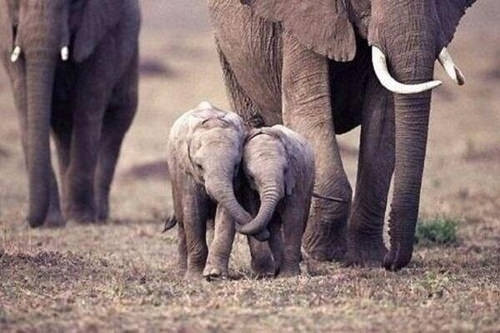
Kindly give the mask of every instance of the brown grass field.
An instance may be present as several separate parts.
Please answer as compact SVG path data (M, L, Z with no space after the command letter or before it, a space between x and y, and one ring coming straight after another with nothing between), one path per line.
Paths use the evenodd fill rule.
M176 232L162 234L162 219L171 209L169 185L164 164L166 139L170 125L177 116L206 99L224 108L228 105L203 1L160 0L142 0L143 7L141 104L138 115L125 143L112 195L112 221L104 225L71 225L59 230L31 230L23 220L27 205L27 187L16 116L8 82L2 69L0 78L0 331L137 331L208 332L231 331L255 332L300 331L500 331L500 3L496 0L480 0L464 19L451 48L457 62L467 75L468 83L463 87L455 87L437 66L435 75L446 83L435 92L420 213L423 220L444 217L458 222L458 241L452 245L417 246L411 264L400 272L391 273L379 268L346 268L339 264L304 263L302 277L289 279L257 280L250 273L246 243L238 238L230 267L237 278L228 281L188 283L175 271ZM359 130L340 137L349 178L354 182Z

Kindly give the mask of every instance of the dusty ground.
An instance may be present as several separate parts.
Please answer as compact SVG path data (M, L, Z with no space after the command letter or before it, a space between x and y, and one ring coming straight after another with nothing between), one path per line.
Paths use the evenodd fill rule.
M175 233L161 234L161 218L171 209L163 159L168 128L176 116L206 98L223 107L227 104L203 2L143 0L145 23L142 36L143 72L140 112L125 144L112 197L113 221L103 226L69 226L62 230L30 230L22 220L27 201L26 184L15 113L4 73L0 72L0 105L2 120L0 127L0 285L0 331L96 331L112 329L132 331L157 330L188 332L207 331L307 331L358 330L367 331L500 331L500 106L500 95L500 6L497 0L481 0L465 19L452 47L455 58L467 75L468 85L457 89L438 68L436 75L446 82L435 95L421 210L422 219L442 216L459 221L459 243L450 247L417 247L411 266L397 273L389 273L381 269L348 269L336 264L312 265L301 278L282 280L255 280L250 274L245 244L239 240L232 261L232 270L241 277L237 280L214 283L185 283L175 270ZM341 137L348 175L354 180L358 131Z

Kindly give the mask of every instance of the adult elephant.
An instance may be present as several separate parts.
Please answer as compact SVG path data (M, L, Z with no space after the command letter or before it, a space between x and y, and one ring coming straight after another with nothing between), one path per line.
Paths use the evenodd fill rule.
M252 127L282 123L306 137L311 143L316 155L316 175L315 194L303 243L308 255L320 260L343 258L347 248L347 259L353 263L382 262L387 269L396 270L406 266L411 259L425 156L431 96L430 90L441 83L432 79L435 60L439 59L451 77L459 84L463 84L463 76L453 63L446 49L465 10L475 0L243 0L244 6L237 0L208 0L209 7L226 82L234 108ZM356 193L351 213L351 189L342 165L335 136L362 124L362 131ZM382 234L388 191L394 171L394 193L390 218L390 251L384 246ZM337 202L334 198L343 198L344 202Z
M29 182L29 208L28 221L33 228L44 224L63 225L64 221L60 208L57 182L51 165L49 135L51 129L58 151L65 217L80 222L87 222L108 217L108 196L122 140L135 114L137 102L138 38L140 23L140 13L138 0L0 0L0 57L11 80L16 107L18 112Z

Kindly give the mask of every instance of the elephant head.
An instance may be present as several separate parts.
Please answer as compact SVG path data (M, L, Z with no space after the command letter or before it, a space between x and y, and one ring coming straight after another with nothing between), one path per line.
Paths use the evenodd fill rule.
M220 204L240 223L246 223L251 220L249 213L241 207L235 196L234 189L235 182L242 156L243 144L246 132L241 118L236 114L216 109L207 102L203 102L195 110L188 113L176 122L180 127L174 126L171 131L171 147L180 147L183 151L174 155L182 156L183 161L178 161L177 165L184 166L183 172L192 176L196 183L203 185L208 195L215 201ZM174 142L178 139L182 142Z
M244 225L237 225L237 230L241 233L249 235L253 235L263 231L272 218L279 203L285 196L289 195L293 192L298 171L294 169L291 161L294 155L298 157L304 152L299 151L289 152L290 145L287 143L285 135L279 128L285 128L278 125L270 128L255 129L250 132L246 140L243 152L243 157L242 168L250 187L258 193L260 198L260 207L258 213L252 221ZM314 170L308 170L313 174Z
M446 48L452 39L457 26L467 7L471 6L476 0L286 0L241 0L250 6L255 14L272 21L281 22L285 31L306 48L338 62L346 62L354 59L358 40L366 40L372 48L372 59L374 71L382 85L394 94L396 142L394 188L390 222L391 250L385 259L385 268L398 269L406 265L411 259L415 226L417 217L427 138L431 96L430 90L442 84L433 80L434 62L438 59L452 79L459 84L465 83L463 75L453 62Z
M26 151L29 180L29 211L28 220L31 226L41 226L47 213L49 204L49 186L50 164L49 133L53 90L56 67L60 61L84 62L101 42L108 31L118 24L122 8L129 1L101 0L0 0L0 54L13 82L17 106L26 116Z

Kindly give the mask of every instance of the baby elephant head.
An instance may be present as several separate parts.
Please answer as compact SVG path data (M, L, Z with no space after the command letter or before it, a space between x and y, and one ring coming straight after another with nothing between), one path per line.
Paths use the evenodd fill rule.
M254 129L248 136L244 147L242 168L251 188L259 194L261 204L256 217L248 224L241 226L237 226L238 231L244 234L255 234L263 230L271 219L280 201L287 195L291 195L294 189L295 185L296 176L291 163L292 156L290 156L289 147L282 126L275 126L271 128Z
M246 223L251 220L251 216L243 209L236 199L234 191L235 180L241 160L245 131L243 123L240 117L233 113L218 110L206 103L202 103L192 115L193 122L191 128L192 132L187 143L188 171L199 184L204 184L206 192L212 199L220 204L240 223Z

